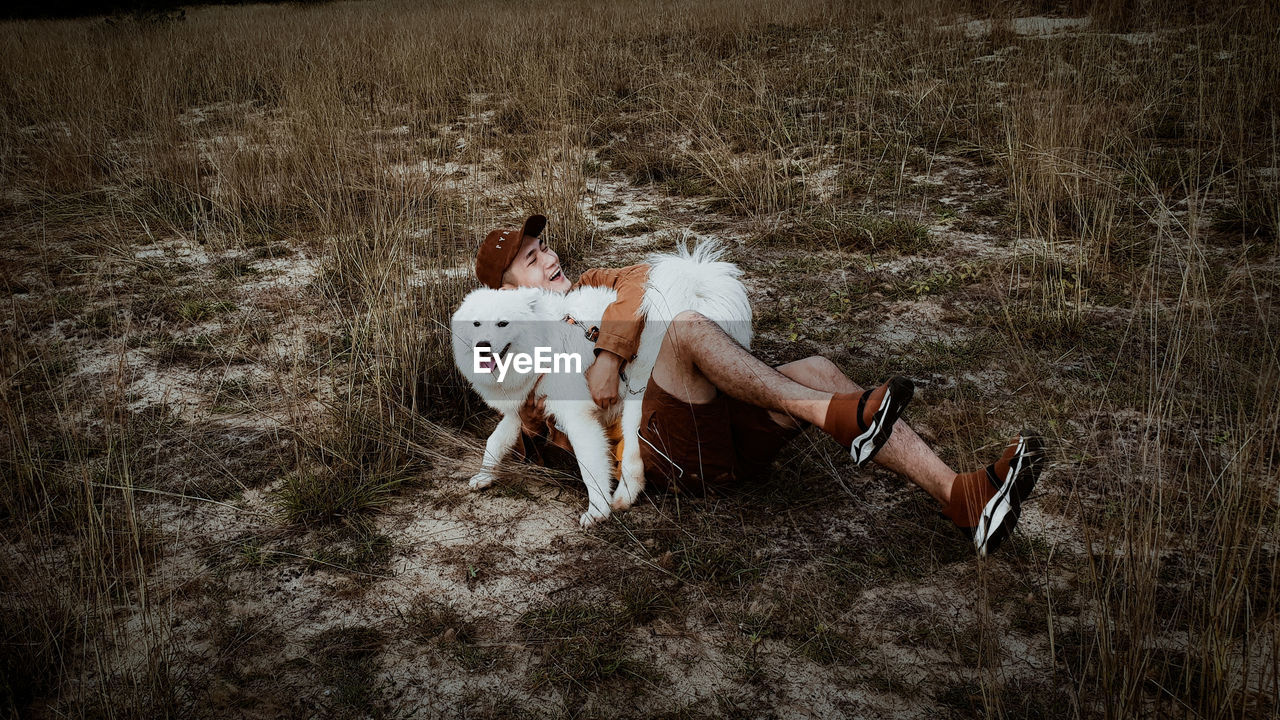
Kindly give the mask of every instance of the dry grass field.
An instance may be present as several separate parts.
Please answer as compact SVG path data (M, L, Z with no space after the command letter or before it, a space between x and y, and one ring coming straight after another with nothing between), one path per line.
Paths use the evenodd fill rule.
M976 2L501 2L481 0L187 8L185 16L0 22L0 711L11 717L664 718L763 717L1268 718L1280 697L1280 315L1280 9L1264 0L1233 6L1151 0ZM687 236L727 240L754 301L759 353L774 364L822 353L864 385L901 373L918 383L906 419L958 469L985 463L1023 425L1042 431L1053 454L1017 533L995 556L980 561L923 492L882 469L856 470L836 445L812 430L787 450L768 481L711 501L655 495L587 533L577 527L586 494L572 466L506 464L496 487L472 494L465 483L496 420L451 367L446 319L474 283L469 265L483 232L537 211L570 271L630 264Z

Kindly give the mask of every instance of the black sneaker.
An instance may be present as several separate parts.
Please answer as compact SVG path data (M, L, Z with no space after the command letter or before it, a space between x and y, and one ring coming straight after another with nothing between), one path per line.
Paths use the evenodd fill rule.
M885 390L877 407L873 409L869 407L869 400L879 388L864 392L859 400L856 416L861 433L851 441L850 452L857 467L861 468L873 459L890 437L894 424L913 396L914 386L910 380L902 377L894 377L884 386ZM865 414L870 411L870 418Z
M1009 443L1000 459L986 468L987 478L997 492L983 508L977 527L969 529L979 556L985 556L999 547L1016 525L1020 516L1022 503L1029 495L1037 482L1045 457L1043 438L1031 431L1025 430Z

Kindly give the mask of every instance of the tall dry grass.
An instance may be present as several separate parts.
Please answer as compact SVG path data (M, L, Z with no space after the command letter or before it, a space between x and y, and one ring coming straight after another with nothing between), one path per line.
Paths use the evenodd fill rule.
M549 213L555 246L579 263L606 250L582 202L595 162L772 227L824 210L804 188L815 159L861 171L852 207L909 214L929 208L903 178L928 168L931 152L956 153L990 166L1010 199L1015 249L997 317L1011 344L1010 365L1027 376L1052 372L1035 339L1095 347L1112 360L1078 399L1042 394L1024 410L1058 442L1055 510L1078 527L1081 627L1051 635L1080 716L1256 717L1274 706L1280 679L1275 577L1280 406L1274 263L1280 220L1277 162L1278 12L1267 2L1210 12L1174 3L1096 2L1065 9L1095 12L1095 27L1077 36L1021 37L1011 18L1036 8L973 3L963 18L942 3L633 3L611 6L565 0L528 8L502 3L338 3L315 7L202 8L171 24L29 21L0 25L0 175L4 180L5 245L50 262L8 270L12 286L29 270L41 288L55 289L90 271L83 258L113 257L154 238L186 236L215 251L244 250L282 239L323 257L320 291L347 332L319 360L299 358L293 372L329 382L320 418L299 398L289 426L307 468L291 478L283 502L297 523L321 522L378 506L397 488L430 471L445 434L474 420L475 409L451 367L442 323L469 284L440 277L468 264L482 231L531 211ZM48 325L68 315L50 294L37 314L6 325L0 411L5 429L4 553L0 557L5 657L0 697L20 712L32 702L148 717L195 701L167 660L168 600L148 595L152 529L136 505L136 428L116 393L72 397L58 385L75 350L47 343ZM989 657L984 709L1010 715L1000 659ZM447 161L476 170L470 185L461 187L440 170ZM1102 319L1100 295L1124 313ZM93 406L102 421L82 422Z

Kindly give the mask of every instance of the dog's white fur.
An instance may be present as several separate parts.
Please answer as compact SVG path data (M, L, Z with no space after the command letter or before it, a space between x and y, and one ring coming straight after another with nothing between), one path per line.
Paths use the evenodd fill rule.
M723 250L714 242L702 242L691 253L682 242L675 253L649 256L650 269L639 313L646 320L636 357L625 365L626 382L619 388L622 401L603 413L592 403L584 375L576 373L551 373L540 376L533 372L517 373L513 365L499 384L497 372L475 372L473 353L479 343L488 342L495 354L532 353L536 347L551 347L553 352L581 354L584 369L593 359L593 345L584 335L583 328L600 325L606 307L616 299L615 290L587 286L565 294L534 288L507 290L478 289L467 296L452 318L454 362L485 402L503 415L486 444L481 470L469 480L472 488L480 489L494 482L493 470L518 441L521 425L518 412L533 392L545 399L546 410L571 441L589 497L589 507L579 520L584 529L607 517L612 509L630 508L643 488L644 480L638 435L641 418L641 403L667 327L682 311L695 311L716 322L745 347L750 347L752 311L736 265L722 261ZM610 501L612 463L604 428L616 420L622 412L623 450L619 481ZM577 326L563 321L567 315L577 320Z

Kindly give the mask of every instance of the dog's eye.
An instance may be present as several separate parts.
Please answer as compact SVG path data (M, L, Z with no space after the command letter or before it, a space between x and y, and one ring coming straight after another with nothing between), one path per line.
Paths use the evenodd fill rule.
M510 323L507 321L501 321L497 323L497 327L505 327Z
M474 323L475 328L476 327L480 327L481 323L482 322L476 321Z

